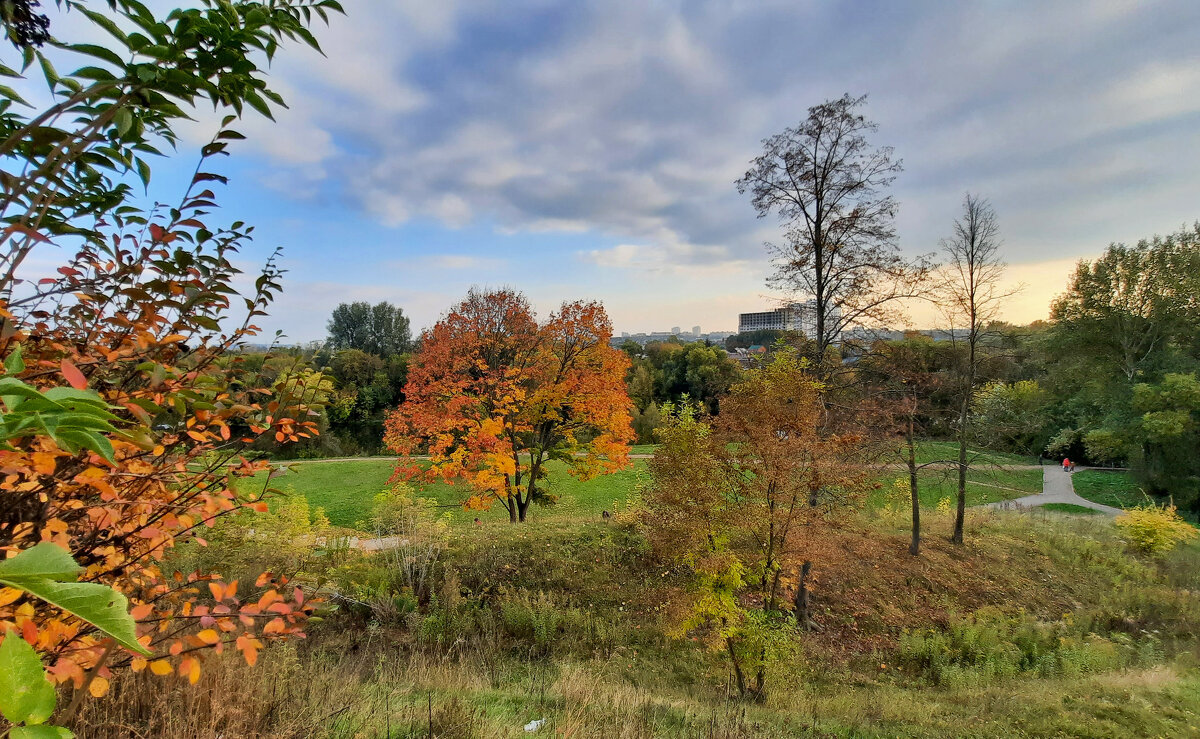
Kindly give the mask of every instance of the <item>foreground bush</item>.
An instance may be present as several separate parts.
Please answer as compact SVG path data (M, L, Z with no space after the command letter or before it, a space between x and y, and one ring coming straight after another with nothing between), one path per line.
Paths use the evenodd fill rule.
M1121 530L1131 546L1141 552L1154 555L1161 555L1169 552L1182 543L1196 538L1198 531L1178 515L1176 508L1173 504L1159 505L1149 502L1148 504L1129 510L1117 517L1114 522Z

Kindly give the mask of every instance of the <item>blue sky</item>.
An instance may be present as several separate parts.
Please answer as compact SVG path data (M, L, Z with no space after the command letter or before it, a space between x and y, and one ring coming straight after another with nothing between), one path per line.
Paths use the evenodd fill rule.
M870 95L866 114L880 125L874 142L892 146L906 169L896 181L899 244L911 254L931 251L948 229L966 189L990 199L998 212L1012 281L1027 286L1005 313L1018 322L1046 316L1049 299L1063 288L1074 260L1095 255L1109 243L1167 232L1200 216L1200 45L1196 41L1200 4L1190 0L1151 2L641 2L515 0L504 3L349 0L348 15L317 31L328 56L289 46L276 59L271 81L292 106L272 123L255 117L239 126L248 136L223 169L234 181L221 196L226 215L258 225L257 247L248 262L284 246L285 290L264 328L284 330L293 341L319 339L332 306L345 300L389 300L405 308L416 327L430 324L472 284L513 286L526 292L543 314L565 299L603 299L619 332L699 325L706 330L734 330L737 313L770 304L764 242L778 235L775 223L759 220L733 184L766 137L801 119L809 106L844 93ZM194 162L185 153L157 169L155 195L172 200L171 182ZM212 134L213 118L203 113L184 135L193 144ZM918 309L917 324L934 320Z

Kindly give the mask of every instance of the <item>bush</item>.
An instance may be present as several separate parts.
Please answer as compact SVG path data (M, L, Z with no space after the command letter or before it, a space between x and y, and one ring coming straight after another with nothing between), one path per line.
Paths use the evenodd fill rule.
M1197 536L1197 530L1181 518L1173 504L1159 505L1152 503L1147 504L1127 511L1116 518L1114 522L1121 530L1130 546L1143 553L1154 555L1162 555L1173 550L1176 546Z
M1057 622L1038 621L1027 615L1008 616L995 609L984 607L967 618L955 620L946 629L907 632L901 636L898 658L900 662L919 669L935 684L956 688L983 685L996 680L1027 674L1041 677L1072 676L1118 669L1155 656L1158 651L1144 648L1126 634L1115 634L1108 638L1089 632L1084 625L1076 623L1069 613Z

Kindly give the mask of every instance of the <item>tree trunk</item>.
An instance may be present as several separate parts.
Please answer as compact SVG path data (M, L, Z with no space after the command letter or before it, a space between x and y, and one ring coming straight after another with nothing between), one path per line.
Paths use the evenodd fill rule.
M728 652L733 669L738 690L739 696L744 698L747 691L744 674L739 660L736 653L733 637L726 636L726 643Z
M914 556L919 555L920 547L920 510L918 472L916 463L915 450L914 427L910 416L907 438L907 463L909 476L912 516L911 539L909 550L910 554Z
M967 428L969 409L969 388L967 396L963 399L959 421L958 477L957 484L957 502L954 529L951 541L958 546L964 543L964 530L965 512L967 461L967 447L968 439Z
M511 491L508 496L508 502L507 506L510 517L510 524L514 524L518 522L517 504Z
M818 624L812 619L810 611L810 593L807 587L807 582L813 562L806 560L802 565L796 595L794 601L794 609L797 625L802 628L809 629L818 628Z

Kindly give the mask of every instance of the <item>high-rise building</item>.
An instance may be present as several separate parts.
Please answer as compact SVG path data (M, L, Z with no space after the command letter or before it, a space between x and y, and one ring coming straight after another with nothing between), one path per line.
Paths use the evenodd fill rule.
M818 309L816 301L811 299L804 302L794 302L771 311L747 313L739 314L739 333L760 330L777 330L796 331L811 339L816 338ZM834 306L826 315L826 327L840 318L840 310Z
M698 337L701 336L701 328L698 324L692 328L692 333L690 334L694 337Z
M681 330L679 326L675 326L671 328L671 334L676 336L679 335Z

